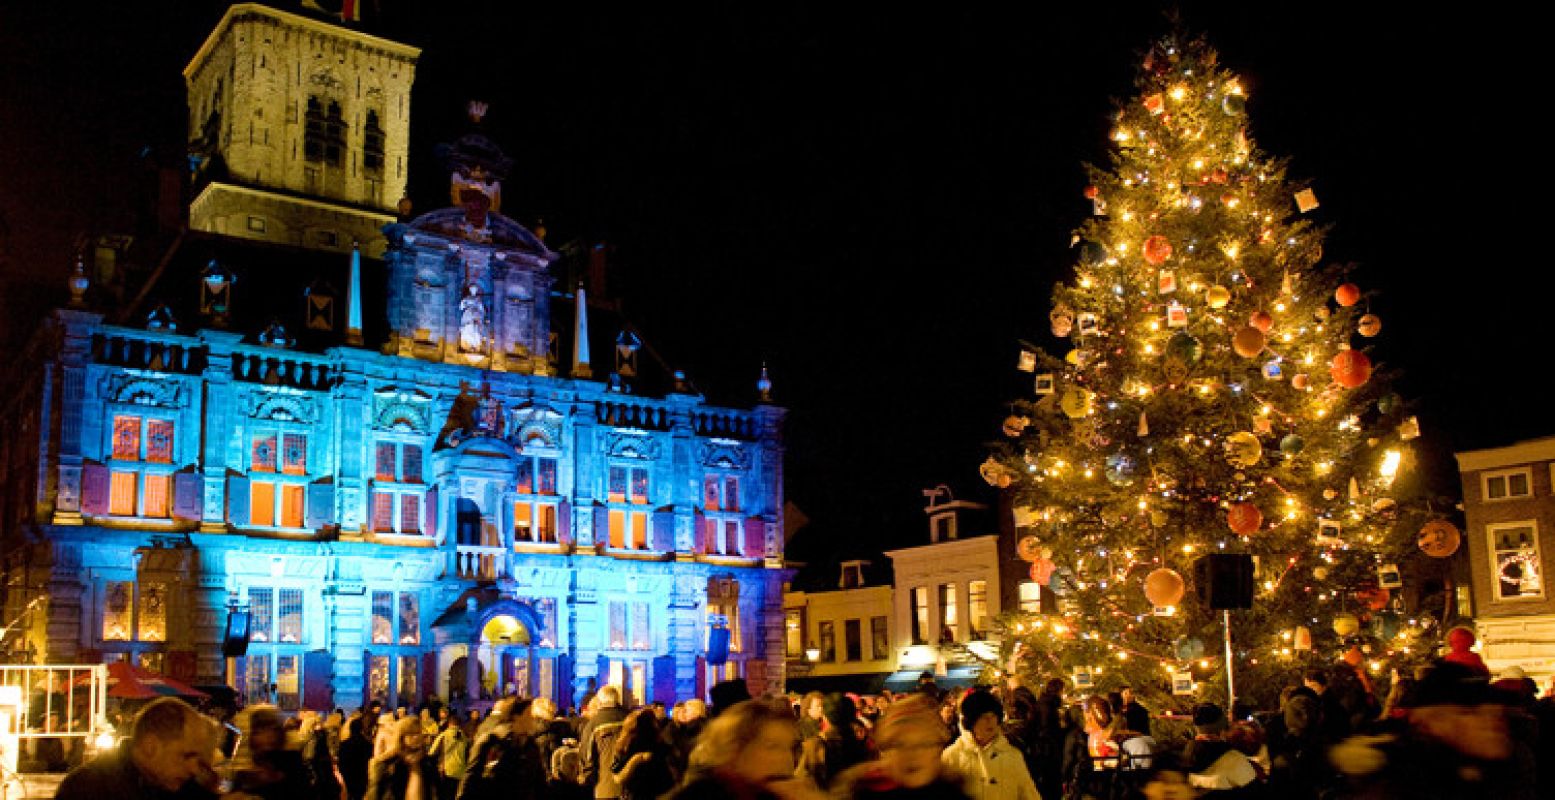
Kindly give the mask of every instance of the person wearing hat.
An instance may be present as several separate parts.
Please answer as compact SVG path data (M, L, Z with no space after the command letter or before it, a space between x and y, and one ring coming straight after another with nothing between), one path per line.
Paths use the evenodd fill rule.
M711 702L710 717L715 718L725 710L739 703L752 699L745 679L736 678L717 683L710 688L709 695Z
M1253 783L1257 778L1257 771L1245 755L1231 746L1225 736L1228 726L1227 718L1221 707L1213 703L1203 703L1193 709L1195 738L1184 751L1184 758L1190 770L1189 780L1192 786L1198 789L1215 791L1240 789Z
M1419 798L1491 797L1502 800L1538 797L1533 770L1514 761L1514 743L1507 729L1506 712L1484 674L1475 667L1441 659L1419 680L1404 704L1408 708L1397 731L1376 736L1353 736L1333 748L1329 759L1354 786L1356 798L1410 797Z
M966 793L974 800L1039 800L1039 795L1021 752L1008 742L1002 730L1003 708L999 700L986 690L977 690L967 694L961 701L959 707L961 734L941 755L942 763L964 776Z

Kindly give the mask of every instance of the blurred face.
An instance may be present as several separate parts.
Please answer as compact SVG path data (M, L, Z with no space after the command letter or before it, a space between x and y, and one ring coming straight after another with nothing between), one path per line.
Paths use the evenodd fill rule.
M755 738L741 750L732 766L735 772L745 779L755 783L762 784L791 779L795 769L795 752L798 742L796 733L790 723L774 721L764 724Z
M821 700L813 700L807 710L808 717L815 720L820 720L823 716L823 704Z
M949 705L940 706L940 717L947 725L953 723L956 717L956 712L953 706Z
M401 757L407 761L412 762L419 761L425 752L426 738L423 732L417 730L403 733L400 737L399 748Z
M985 713L976 720L971 729L974 738L979 747L988 745L1000 732L1000 727L997 717L991 713Z
M1444 743L1471 758L1490 761L1506 759L1511 755L1511 745L1502 707L1495 705L1466 706L1458 705L1442 705L1413 709L1410 714L1411 723L1423 733Z
M172 739L166 740L151 736L135 743L133 749L134 762L149 781L167 791L176 791L192 778L209 771L213 744L210 732L205 726L186 722L182 734Z
M938 732L918 726L905 729L896 735L882 750L882 760L890 776L903 787L910 789L922 787L934 781L940 770L940 755L943 748Z

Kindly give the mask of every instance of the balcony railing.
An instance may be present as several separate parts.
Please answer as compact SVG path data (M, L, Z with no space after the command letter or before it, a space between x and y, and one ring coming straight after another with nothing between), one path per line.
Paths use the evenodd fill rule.
M495 580L507 574L506 550L500 546L457 545L455 555L457 576L462 579L485 581Z

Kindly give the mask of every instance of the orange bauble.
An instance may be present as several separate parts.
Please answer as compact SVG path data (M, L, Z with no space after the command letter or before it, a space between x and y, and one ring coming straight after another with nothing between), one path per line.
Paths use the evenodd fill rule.
M1446 520L1438 519L1426 523L1417 534L1417 544L1422 551L1435 558L1446 558L1455 554L1461 545L1461 534L1454 525Z
M1239 502L1231 505L1228 510L1227 519L1228 526L1236 534L1246 536L1257 532L1261 527L1263 520L1263 515L1255 504L1247 502Z
M1273 319L1271 315L1264 311L1256 311L1251 316L1249 322L1250 326L1257 329L1262 333L1266 334L1272 329Z
M1156 607L1177 606L1185 595L1185 582L1181 575L1171 569L1161 568L1149 573L1145 578L1144 589L1146 597Z
M1257 328L1250 325L1239 330L1233 338L1233 349L1240 356L1247 358L1257 357L1266 347L1266 338L1264 333Z
M1352 668L1360 668L1364 662L1364 656L1359 647L1353 645L1342 657L1343 661Z
M1361 386L1369 379L1372 369L1371 361L1362 351L1350 349L1339 352L1331 362L1331 376L1334 381L1345 388L1355 388Z
M1358 286L1352 283L1345 283L1336 289L1335 294L1335 299L1338 304L1345 307L1349 307L1355 305L1361 298L1361 291Z
M1084 189L1084 198L1095 200L1099 195L1099 191L1097 187L1091 184Z
M1380 332L1382 325L1380 318L1374 314L1367 314L1362 316L1358 322L1357 330L1363 336L1369 338L1377 336Z
M1149 264L1157 266L1163 263L1171 256L1173 249L1168 239L1160 235L1152 235L1146 239L1143 250L1144 258Z

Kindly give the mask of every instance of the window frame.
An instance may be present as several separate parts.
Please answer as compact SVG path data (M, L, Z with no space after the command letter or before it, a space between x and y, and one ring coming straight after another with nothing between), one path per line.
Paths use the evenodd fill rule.
M818 622L817 636L820 653L819 663L837 663L835 620L823 620Z
M632 553L652 552L652 498L654 485L652 463L644 460L615 458L606 462L602 495L605 499L607 539L605 543L607 550ZM621 471L625 484L621 493L612 491L617 470ZM642 480L642 494L637 491L639 475Z
M1489 563L1488 582L1491 601L1499 603L1515 603L1544 601L1548 595L1547 579L1540 540L1538 521L1534 519L1494 523L1488 523L1485 530ZM1501 552L1507 552L1496 546L1497 531L1526 528L1531 532L1532 551L1533 559L1539 570L1540 588L1538 593L1513 597L1502 596L1499 578L1500 572L1499 560Z
M654 652L653 608L650 602L627 596L614 596L605 601L606 620L606 639L604 651L625 659L640 658L642 654ZM615 637L615 615L619 607L621 616L621 638L619 642Z
M875 661L890 659L891 644L889 617L885 615L875 615L870 617L871 625L870 631L871 639L871 653ZM883 637L879 635L883 633Z
M287 582L249 584L243 587L244 602L250 613L251 632L258 627L259 620L254 614L254 590L269 591L270 597L267 623L270 638L266 640L251 639L242 669L245 682L244 700L252 702L257 698L262 702L274 702L286 712L300 709L305 690L304 657L309 641L307 618L311 591L309 587ZM282 639L286 616L283 612L283 593L296 592L299 602L297 609L297 633L295 641ZM283 704L280 688L280 662L282 658L291 658L296 668L297 688L293 699ZM266 685L256 688L250 679L255 659L263 659L268 680ZM268 685L274 685L278 688L272 696Z
M304 423L268 419L261 424L244 426L243 432L245 445L244 461L245 473L249 483L249 517L245 527L257 529L297 532L308 532L308 487L313 481L319 468L315 448L314 426ZM254 440L267 436L275 436L275 462L273 471L257 470L254 463ZM272 488L270 524L255 523L255 484L270 484ZM303 465L300 472L288 471L285 461L286 439L288 435L301 436L303 440ZM300 488L300 508L297 526L278 524L284 520L286 492L294 488Z
M172 520L174 501L174 475L180 469L178 421L177 411L115 403L107 405L106 414L108 423L105 427L104 463L108 471L109 487L109 502L106 517L130 520ZM116 444L118 421L121 417L138 419L139 423L136 447L137 458L133 460L118 457ZM132 513L117 513L113 505L113 482L116 475L131 475L134 481L134 508ZM171 442L167 461L150 461L150 425L153 421L166 423L170 429ZM164 514L148 514L148 480L151 476L164 480Z
M932 620L929 601L929 587L925 585L911 587L908 594L909 606L909 628L911 639L911 644L917 646L928 645L930 641L927 635L929 624Z
M426 505L429 485L426 479L430 449L426 437L417 433L379 431L372 437L370 450L372 474L370 492L369 525L374 534L414 537L424 537L430 535L425 529ZM419 481L406 480L405 453L407 447L419 447L421 463ZM393 461L393 480L384 480L379 470L378 457L379 447L393 446L395 455ZM390 511L390 530L380 530L378 526L377 499L380 494L394 497ZM406 530L403 498L408 495L417 497L417 517L414 521L415 530Z
M554 448L544 447L534 441L520 457L511 490L507 494L506 512L510 515L506 526L513 549L538 545L553 547L561 547L561 504L564 498L561 492L562 459L560 451ZM541 492L542 461L551 464L554 485L551 492ZM529 511L529 534L526 539L519 536L519 506L526 506ZM545 529L539 524L544 518L547 507L551 512L552 524L548 538L542 538ZM530 482L529 491L524 491L519 478L527 471Z
M844 633L843 638L844 662L862 662L864 654L862 620L857 618L843 620Z
M985 641L988 636L989 605L989 581L984 578L967 581L968 598L966 611L967 625L967 641ZM981 593L974 592L973 587L981 584ZM981 615L977 614L979 605L979 593L980 595Z
M1514 468L1491 471L1481 473L1481 497L1483 502L1490 503L1496 503L1528 499L1532 498L1534 494L1532 483L1532 466ZM1519 475L1524 478L1526 492L1521 494L1511 494L1511 478ZM1505 494L1500 497L1491 497L1491 481L1500 479L1505 490Z

